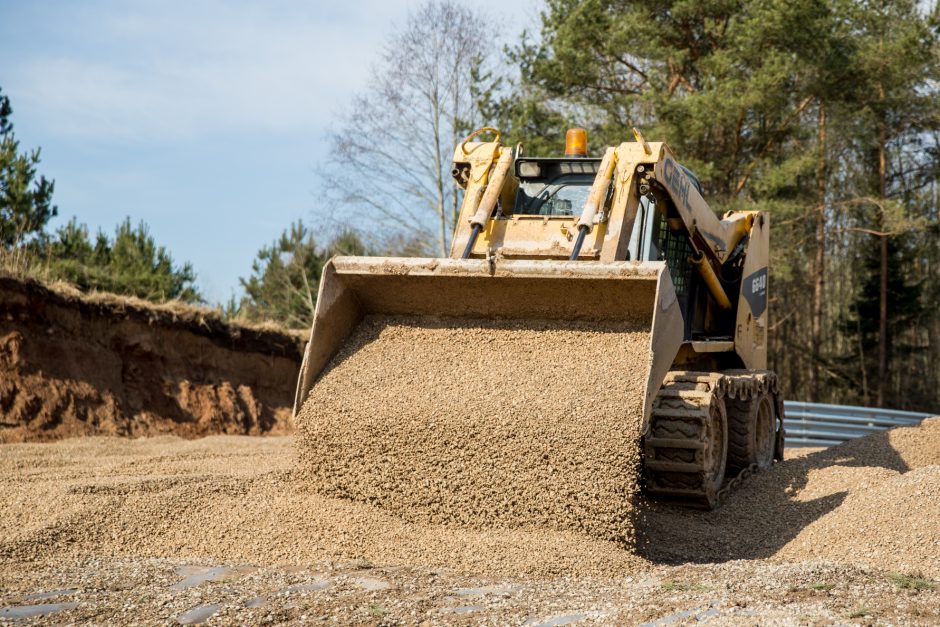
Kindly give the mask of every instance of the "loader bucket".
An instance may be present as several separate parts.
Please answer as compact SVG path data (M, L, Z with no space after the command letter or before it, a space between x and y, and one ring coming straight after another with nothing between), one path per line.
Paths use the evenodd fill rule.
M650 331L643 427L647 426L654 398L679 349L683 334L683 321L671 279L664 262L524 260L440 259L349 257L336 257L326 264L322 274L313 325L299 377L293 415L297 416L321 373L365 316L374 314L479 319L524 319L558 321L627 321Z

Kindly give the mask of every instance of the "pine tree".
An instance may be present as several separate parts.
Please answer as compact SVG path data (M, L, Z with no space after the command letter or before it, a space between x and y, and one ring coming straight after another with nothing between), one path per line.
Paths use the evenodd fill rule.
M924 315L923 300L923 283L911 281L912 256L917 253L912 247L904 245L904 239L897 237L867 236L869 245L863 248L861 263L864 278L856 296L849 306L848 314L842 324L846 337L860 349L845 358L849 371L856 371L855 380L873 383L861 391L861 403L898 408L907 408L917 404L916 395L912 394L918 388L917 381L909 381L903 386L898 386L898 395L892 394L891 373L885 385L881 386L878 378L881 374L879 348L882 343L882 326L880 317L882 250L880 242L885 241L887 245L887 269L892 278L887 287L887 296L891 306L888 310L885 328L884 342L887 348L887 359L890 364L900 357L907 357L922 350L921 346L911 342L905 331ZM878 401L879 389L884 389L882 400ZM908 380L905 372L900 376Z
M195 286L195 274L190 264L176 265L165 247L157 245L146 224L141 221L135 228L128 217L116 228L113 240L100 230L92 241L87 226L72 218L67 224L59 228L43 249L44 275L49 278L68 281L83 291L96 290L134 296L156 302L175 299L191 302L201 301L201 297Z
M341 232L323 250L318 247L312 233L301 221L297 221L284 231L278 239L269 246L262 247L252 265L252 274L247 278L241 278L240 283L245 293L238 303L230 303L228 307L229 316L256 322L265 321L275 321L292 328L306 328L311 325L315 309L320 276L324 265L328 259L335 255L365 255L368 251L357 234L349 230Z
M39 148L25 152L20 152L20 145L13 132L13 125L10 119L12 108L8 97L0 93L0 249L6 252L32 245L40 241L46 226L51 219L57 215L57 208L52 203L54 182L41 175L37 176L37 167L41 161Z
M856 187L863 211L856 227L876 236L880 263L874 270L879 280L877 367L874 402L881 407L887 402L891 363L890 322L894 305L889 296L897 277L891 274L891 237L922 226L920 208L907 205L903 198L923 183L915 170L909 170L918 160L924 133L940 129L940 108L937 103L936 83L938 76L936 48L937 36L915 0L863 0L855 4L851 16L854 27L861 86L855 113L857 124L856 136L860 152Z

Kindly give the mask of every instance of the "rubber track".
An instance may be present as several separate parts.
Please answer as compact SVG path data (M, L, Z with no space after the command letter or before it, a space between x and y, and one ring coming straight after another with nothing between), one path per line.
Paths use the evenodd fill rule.
M687 505L706 508L715 506L715 497L709 498L705 488L705 461L703 452L706 436L705 425L710 418L709 407L713 401L725 403L728 415L728 461L735 459L742 445L740 427L736 430L731 414L743 408L746 413L751 397L769 392L778 397L776 376L773 372L737 370L718 373L679 371L669 372L654 402L649 431L644 441L644 454L647 492L652 495L678 500ZM738 472L741 468L728 465L727 472ZM782 416L782 402L777 401L778 413ZM777 451L782 455L782 432Z
M747 465L746 460L748 456L748 422L751 399L730 399L725 402L728 418L728 459L727 463L729 468L739 469Z
M654 402L649 431L644 441L644 459L646 467L647 492L652 495L678 499L692 506L710 507L710 500L705 487L705 468L706 426L710 419L710 406L724 396L726 386L723 375L716 373L674 371L668 373ZM682 470L677 470L676 463L683 463Z

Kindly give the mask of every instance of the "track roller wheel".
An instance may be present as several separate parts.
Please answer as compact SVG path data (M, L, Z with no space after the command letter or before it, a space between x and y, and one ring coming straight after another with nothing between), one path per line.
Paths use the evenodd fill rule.
M774 460L782 459L784 433L783 426L784 411L778 387L778 378L772 371L760 370L729 370L723 372L727 386L726 402L729 432L728 473L737 473L744 469L754 467L761 470L771 467Z
M772 393L764 392L747 399L726 399L729 432L728 441L728 472L735 473L754 464L761 470L771 467L774 460L777 434L775 405Z

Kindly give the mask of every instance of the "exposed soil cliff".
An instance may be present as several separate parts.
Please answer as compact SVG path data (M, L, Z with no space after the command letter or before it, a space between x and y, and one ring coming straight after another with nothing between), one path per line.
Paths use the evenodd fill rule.
M0 442L55 439L63 437L98 434L136 436L169 433L190 437L216 433L260 434L292 432L290 409L303 347L303 335L227 324L212 310L180 305L154 305L138 300L106 295L84 295L65 289L52 289L39 283L0 276Z

